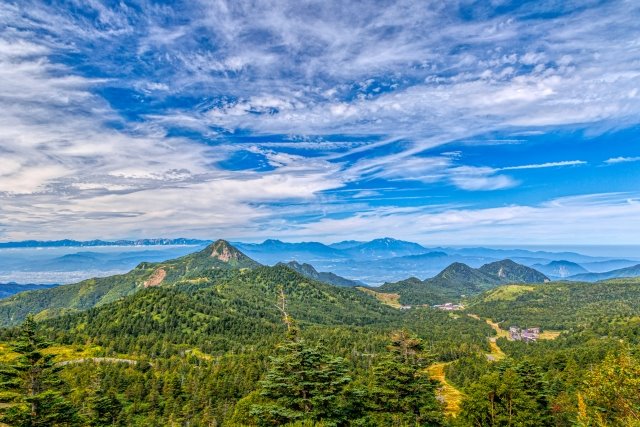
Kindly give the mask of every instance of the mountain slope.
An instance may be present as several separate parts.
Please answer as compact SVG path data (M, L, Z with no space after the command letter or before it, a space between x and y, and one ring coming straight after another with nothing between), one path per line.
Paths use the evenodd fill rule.
M423 281L413 278L394 283L386 283L378 289L383 292L391 292L400 294L400 303L405 304L436 304L458 299L464 296L475 295L499 285L509 283L539 283L548 281L548 278L541 273L531 268L516 263L510 260L505 260L486 264L477 269L470 267L465 264L457 262L450 265L434 277Z
M534 264L532 267L545 274L546 275L556 277L563 278L578 274L586 273L590 272L579 264L572 262L564 260L559 260L557 261L552 261L546 264Z
M78 283L40 290L21 293L0 301L0 326L12 325L20 322L30 313L35 314L41 319L106 304L145 288L168 284L212 270L255 268L260 265L224 241L219 240L200 251L173 260L157 263L142 263L128 273L109 277L89 279Z
M607 317L620 319L640 315L640 280L636 278L629 279L615 279L596 283L574 282L565 281L548 283L535 286L522 286L508 285L495 288L473 298L469 301L468 308L474 313L484 318L499 319L503 328L515 325L522 327L532 327L537 326L550 329L566 330L583 326L594 320L599 327L603 318ZM600 332L597 338L601 339Z
M272 338L273 334L281 334L283 327L280 311L276 307L281 289L286 296L286 310L299 324L330 325L364 325L381 322L385 323L400 316L398 312L380 303L374 298L354 289L334 286L309 279L282 264L274 267L262 266L252 270L205 270L196 280L186 279L167 286L149 288L111 303L71 315L48 320L47 324L58 330L67 331L78 336L79 342L89 337L99 343L113 346L115 342L130 343L115 338L121 336L123 331L127 331L127 339L141 348L154 348L160 335L175 345L188 344L209 353L226 351L243 346L258 344Z
M362 282L347 279L330 272L318 272L312 265L305 263L299 263L296 261L292 261L288 263L279 263L279 265L284 265L296 271L306 277L326 283L337 286L349 287L364 286Z
M565 279L575 281L583 281L592 282L611 279L620 278L631 278L640 276L640 264L633 266L600 273L585 273L581 274L573 275Z
M518 282L521 283L540 283L550 280L545 275L534 269L517 263L509 259L503 260L483 265L478 270L484 273L498 278L501 282L512 283Z

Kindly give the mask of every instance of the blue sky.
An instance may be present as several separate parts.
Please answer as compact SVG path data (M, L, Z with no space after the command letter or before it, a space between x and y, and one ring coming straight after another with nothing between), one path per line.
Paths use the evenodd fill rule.
M259 240L266 238L331 241L389 236L434 244L636 244L640 231L640 3L633 1L299 1L6 1L0 4L0 239L187 237Z

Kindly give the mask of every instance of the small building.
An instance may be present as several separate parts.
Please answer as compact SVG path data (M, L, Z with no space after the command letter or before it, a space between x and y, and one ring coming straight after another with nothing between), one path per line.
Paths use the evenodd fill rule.
M412 306L410 305L401 305L399 308L399 309L404 310L408 310L412 308Z
M510 326L509 331L510 339L515 341L534 342L538 339L540 332L540 328L538 327L522 329L516 326Z
M446 311L455 311L464 309L464 305L460 304L449 303L451 302L443 304L438 305L434 305L434 309L435 308Z

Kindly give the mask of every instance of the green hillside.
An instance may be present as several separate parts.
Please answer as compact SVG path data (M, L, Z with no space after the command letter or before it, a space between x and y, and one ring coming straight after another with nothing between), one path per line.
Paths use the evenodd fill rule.
M377 302L374 298L354 289L336 287L309 279L284 266L261 267L251 270L211 270L200 273L197 280L189 279L178 280L174 284L145 289L127 298L79 313L46 322L57 330L70 331L81 343L90 337L102 346L114 348L117 352L127 352L133 345L154 350L160 342L177 346L183 344L197 347L208 353L227 351L266 340L273 340L273 335L282 333L281 314L276 306L281 290L286 296L288 313L302 324L363 326L369 324L393 321L398 318L398 312ZM120 339L124 331L126 338Z
M469 303L468 309L482 316L500 321L505 325L536 326L551 329L564 330L586 325L599 318L631 317L640 315L640 279L615 279L596 283L578 282L552 282L529 288L521 288L516 292L505 292L504 287L498 287L474 298Z
M223 240L218 240L201 251L172 260L159 263L141 263L133 270L125 274L101 278L89 279L75 284L65 285L47 289L21 293L0 301L0 326L15 325L24 320L28 314L34 314L40 319L54 317L63 314L83 310L113 302L125 296L133 294L145 288L174 283L179 280L185 280L189 278L197 279L200 275L212 270L249 269L255 268L260 265Z
M548 281L547 277L535 270L508 260L504 260L484 265L477 269L470 267L466 264L455 262L432 278L423 281L413 278L394 283L386 283L379 288L380 292L396 293L400 294L400 303L413 305L422 304L438 304L450 301L458 300L463 297L475 295L502 284L511 283L540 283Z

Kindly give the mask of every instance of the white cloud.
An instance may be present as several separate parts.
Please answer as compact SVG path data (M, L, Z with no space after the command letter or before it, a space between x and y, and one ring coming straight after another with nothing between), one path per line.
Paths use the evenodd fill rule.
M528 12L517 8L512 14L462 21L458 3L399 1L388 7L368 7L359 3L286 1L272 3L195 1L182 10L150 3L136 9L93 0L78 6L94 9L91 20L55 4L28 1L0 4L0 189L0 235L4 238L48 237L63 231L79 237L110 237L160 235L171 229L205 237L216 235L257 236L275 228L285 234L373 233L385 226L401 235L407 220L420 224L423 235L491 237L491 230L544 237L534 224L543 224L548 231L547 239L570 237L596 221L585 213L569 213L576 222L566 232L554 220L567 227L556 205L515 206L481 210L455 208L442 212L388 208L372 210L363 202L357 214L322 192L366 179L409 180L453 186L470 191L500 190L519 184L501 171L585 164L579 160L493 168L464 165L464 154L426 157L423 151L459 139L471 145L495 143L475 136L503 131L532 135L553 126L597 127L600 131L637 123L640 111L637 25L640 7L636 2L612 2L548 19L519 19ZM273 141L257 142L255 152L263 155L275 170L267 172L229 172L216 165L247 144L215 144L226 132L235 135L291 135L291 142ZM106 87L142 92L154 107L147 114L129 122L98 93ZM614 220L630 219L637 206L611 201L586 205ZM289 224L291 212L299 213L291 201L308 203L307 212L317 214L314 224ZM101 78L86 77L57 61L72 58L97 71ZM169 128L200 131L208 145L168 135ZM607 164L638 160L632 156L607 159ZM333 209L343 211L343 220L326 219ZM175 105L161 102L171 97L193 100ZM630 236L613 223L601 229ZM345 139L335 143L335 134L346 134ZM355 196L375 196L365 191Z
M624 157L620 157L610 158L605 161L606 164L612 164L623 163L640 161L640 157Z
M433 246L446 244L467 246L475 244L510 245L565 244L570 241L572 245L589 244L636 244L635 236L640 232L640 222L636 221L640 213L640 200L638 194L611 193L607 194L591 194L554 199L535 206L512 205L479 209L465 208L397 209L370 209L344 219L325 219L286 231L282 234L292 239L319 239L325 241L351 236L363 239L379 237L379 230L385 230L385 234Z
M475 191L484 191L504 189L516 186L518 182L505 175L496 174L497 170L486 167L478 167L463 166L449 169L451 175L451 181L461 189Z
M521 165L513 166L501 167L500 170L514 170L531 169L550 168L570 166L583 165L587 164L587 161L576 160L570 161L548 162L545 163Z

